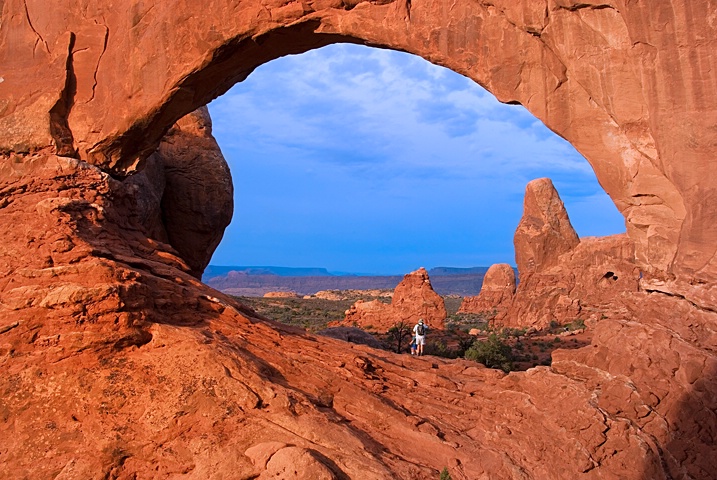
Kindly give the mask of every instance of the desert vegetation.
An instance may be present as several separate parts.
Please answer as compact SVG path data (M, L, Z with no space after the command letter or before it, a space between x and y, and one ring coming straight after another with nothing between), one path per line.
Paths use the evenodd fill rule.
M522 328L495 328L492 324L490 315L458 313L462 298L455 295L444 296L448 316L445 323L445 330L430 330L424 350L424 354L447 358L465 358L505 372L523 370L540 365L550 365L552 352L559 348L577 348L587 345L590 339L584 320L577 318L565 324L554 321L544 331ZM331 299L314 297L292 298L236 297L243 303L265 317L285 324L303 328L313 333L326 329L329 323L342 320L347 309L358 300L368 301L378 299L385 302L390 300L373 292L363 292L354 290L349 292L335 292ZM405 322L398 322L385 333L379 333L365 325L364 330L373 335L385 349L399 353L410 353L411 326Z
M275 298L253 297L235 297L240 301L262 315L273 320L286 324L301 327L311 332L316 332L326 328L329 322L343 320L345 311L356 301L351 299L337 300L329 300L317 298Z

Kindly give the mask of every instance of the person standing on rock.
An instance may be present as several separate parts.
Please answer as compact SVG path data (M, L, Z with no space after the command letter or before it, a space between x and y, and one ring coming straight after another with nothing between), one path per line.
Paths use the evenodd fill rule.
M419 319L418 323L414 326L413 331L417 347L417 355L421 356L423 353L425 342L425 337L428 329L428 325L424 323L423 319Z

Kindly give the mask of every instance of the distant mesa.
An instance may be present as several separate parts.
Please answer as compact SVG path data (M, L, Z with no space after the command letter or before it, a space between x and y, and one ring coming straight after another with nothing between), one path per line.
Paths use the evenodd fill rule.
M321 291L344 290L393 290L402 281L403 275L364 275L349 273L333 273L324 268L314 267L301 268L287 267L243 266L218 266L210 265L205 270L203 281L210 286L227 294L237 296L261 296L270 291L293 291L302 296L314 295ZM427 272L431 275L433 288L439 295L450 295L471 296L479 293L487 267L471 267L467 268L447 267L435 267Z
M209 265L205 270L202 279L205 283L214 278L234 272L249 275L265 275L288 276L302 277L311 276L334 276L327 269L316 267L292 267L270 266L221 266Z
M442 276L457 275L485 275L489 267L482 267L468 267L464 268L458 267L435 267L428 270L428 274L432 277Z

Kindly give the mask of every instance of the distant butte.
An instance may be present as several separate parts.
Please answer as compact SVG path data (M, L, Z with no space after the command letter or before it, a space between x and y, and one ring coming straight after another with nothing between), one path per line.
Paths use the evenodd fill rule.
M436 479L445 467L453 479L711 479L717 470L717 177L717 27L713 3L688 0L571 0L281 1L143 2L6 0L0 3L0 396L0 472L10 478L365 478ZM541 212L558 204L552 196L536 197L535 218L526 219L520 260L534 281L522 277L512 304L520 303L525 320L540 324L560 310L570 316L609 306L593 325L591 346L553 352L552 365L507 375L464 360L403 356L320 336L272 322L198 280L231 214L231 181L202 107L270 60L339 42L350 42L409 52L472 78L503 102L522 105L584 155L627 223L626 237L575 241ZM609 256L627 259L637 267L637 290L615 292L598 284L620 285L624 273L604 268ZM547 301L550 288L556 288L565 300Z
M343 321L331 326L355 326L384 333L393 327L401 324L410 330L422 318L430 328L442 330L447 315L443 298L434 291L427 272L423 267L406 275L393 292L390 304L377 299L369 301L359 300L347 311Z

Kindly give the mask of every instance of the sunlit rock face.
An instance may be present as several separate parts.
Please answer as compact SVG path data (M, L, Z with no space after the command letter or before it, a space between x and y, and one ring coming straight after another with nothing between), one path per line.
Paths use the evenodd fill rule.
M520 278L525 278L533 273L543 271L558 264L560 255L572 250L580 241L569 219L563 203L549 178L541 178L529 182L526 188L523 206L523 215L517 228L514 237L515 256Z
M517 287L513 269L507 264L492 265L487 273L479 296L463 299L460 312L480 314L497 326L520 328L531 327L542 329L554 322L564 324L581 320L591 325L603 318L613 315L622 303L638 293L640 272L635 263L635 253L633 241L625 234L602 237L587 237L580 240L571 224L562 202L550 179L544 178L530 181L526 187L523 215L514 235L516 260L520 281Z
M593 322L603 317L612 315L614 307L637 292L640 273L635 263L635 251L633 241L624 234L605 237L591 237L579 239L572 226L562 202L549 179L538 179L529 183L526 188L523 215L514 235L514 243L520 282L506 315L495 320L497 324L513 327L529 327L544 328L555 322L562 324L580 320Z
M499 321L503 319L511 305L516 291L516 276L512 267L507 264L495 264L490 266L484 277L480 292L477 296L464 298L459 309L458 313L470 313L481 314L488 320L494 320Z
M395 289L390 303L375 300L367 301L359 300L347 310L344 320L335 325L356 326L384 333L393 327L402 326L410 330L421 318L431 328L442 330L447 315L443 298L433 290L427 271L423 267L406 275Z
M171 125L249 75L254 68L276 57L340 41L368 43L413 53L473 78L503 101L521 103L559 135L571 142L590 161L600 182L626 218L647 287L677 293L698 304L713 304L716 296L710 288L693 288L694 282L713 284L716 274L717 203L707 201L715 187L713 175L715 106L715 69L711 67L714 37L711 5L685 1L644 2L502 1L488 3L462 1L447 10L442 2L361 2L348 4L217 0L205 9L139 2L123 10L101 1L85 7L72 0L52 2L10 0L3 3L0 97L4 104L0 118L0 149L22 153L53 145L60 154L73 156L121 175L136 169L155 149Z
M563 324L580 320L590 323L606 317L618 314L624 302L629 302L639 290L639 272L633 261L634 247L629 237L622 234L605 237L584 237L575 248L560 256L557 265L529 275L522 279L507 314L496 322L500 325L515 327L528 327L545 328L553 322Z
M711 478L717 469L715 399L717 395L717 289L717 203L714 198L717 133L714 4L687 0L579 2L569 1L283 2L216 0L203 4L188 2L135 2L117 9L117 2L6 0L0 3L0 232L0 436L0 471L21 478L140 478L192 475L198 478L269 477L296 465L301 475L333 478L435 478L445 466L454 478ZM626 218L629 241L614 248L631 249L642 276L638 293L609 300L615 314L596 323L591 347L554 353L552 365L508 376L462 361L406 358L272 324L195 280L205 254L194 258L173 239L208 211L192 204L172 234L158 219L165 209L155 187L162 184L160 163L150 160L177 121L202 106L270 59L344 40L407 51L471 77L505 102L521 103L587 157L600 182ZM579 266L595 255L589 241L569 251ZM170 148L191 187L197 180L185 156ZM207 256L222 222L217 221L202 234ZM122 179L147 165L146 180ZM227 177L221 172L208 184L227 186Z

